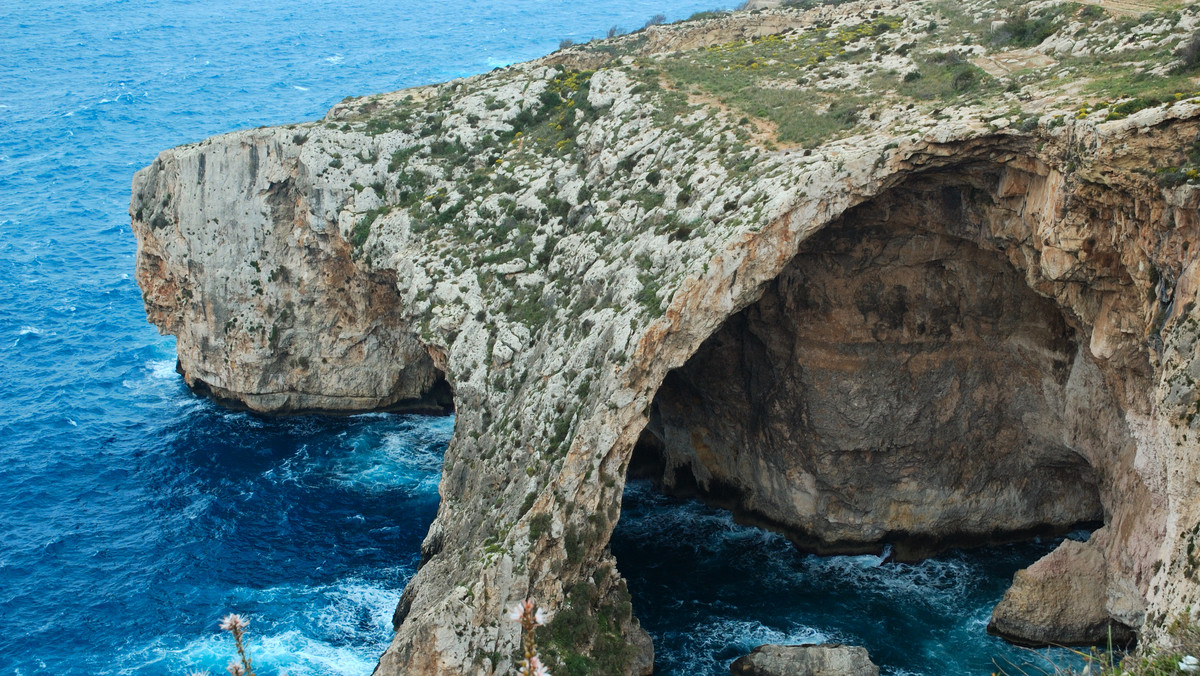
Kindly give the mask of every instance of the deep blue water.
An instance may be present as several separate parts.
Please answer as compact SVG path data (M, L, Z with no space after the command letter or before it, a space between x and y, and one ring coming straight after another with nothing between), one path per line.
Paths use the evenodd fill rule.
M174 372L173 342L147 325L132 274L134 245L127 218L129 178L161 149L239 128L312 119L345 96L383 91L470 74L549 52L564 38L587 40L614 25L634 29L658 11L673 19L722 3L705 0L615 0L603 3L455 0L249 2L209 0L36 0L0 3L0 609L0 674L182 674L202 667L219 673L232 647L215 622L230 610L251 615L251 646L261 674L368 674L390 637L390 614L416 562L419 543L436 509L439 465L454 419L371 416L266 420L221 409L188 393ZM702 538L719 514L694 519L696 507L635 493L614 545L639 597L638 611L658 640L663 674L720 673L734 643L810 636L858 637L885 625L864 624L858 631L802 615L804 586L792 576L777 602L751 591L743 605L716 563L690 585L660 590L671 576L662 566L679 552L659 550L654 523L684 520ZM956 562L953 589L969 587L971 623L999 593L1006 575L1034 554L1009 552L999 568ZM881 581L870 594L895 617L945 593L936 583L892 595L893 583ZM753 550L779 554L765 570L824 565L787 555L775 539L729 526L710 554L740 540L767 539ZM945 640L986 647L975 635L952 634ZM951 608L932 622L958 623ZM744 573L747 559L728 564Z
M660 495L645 481L634 481L626 489L622 514L611 547L627 577L638 617L655 638L657 667L665 674L727 676L730 662L763 644L839 643L864 646L885 675L991 675L1001 668L1008 673L1053 674L1055 665L1081 667L1066 650L1036 651L1013 647L985 632L992 608L1001 598L1015 572L1055 548L1059 539L952 552L915 564L885 563L877 556L818 556L800 553L781 535L737 524L728 512ZM1087 532L1078 532L1071 537L1086 538Z

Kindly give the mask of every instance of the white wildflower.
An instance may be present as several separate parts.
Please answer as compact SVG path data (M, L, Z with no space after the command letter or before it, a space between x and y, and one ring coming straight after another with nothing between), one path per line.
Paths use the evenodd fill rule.
M524 614L524 604L519 602L510 609L506 615L509 620L516 622L521 622Z
M230 613L221 620L220 628L225 631L244 630L249 626L249 620L238 614Z

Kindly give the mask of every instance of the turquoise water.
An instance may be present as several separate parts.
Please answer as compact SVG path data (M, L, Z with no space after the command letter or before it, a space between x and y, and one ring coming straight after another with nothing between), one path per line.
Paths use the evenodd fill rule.
M0 674L180 674L202 667L220 673L232 647L215 625L230 610L250 614L252 647L260 674L368 674L390 638L391 612L417 561L419 543L436 510L440 462L454 419L377 416L268 420L223 410L188 393L174 371L174 344L145 323L140 295L132 278L134 246L127 215L130 176L164 148L239 128L314 119L341 98L467 75L546 53L565 38L583 41L615 25L633 29L659 11L674 19L720 3L647 0L569 3L542 0L270 3L238 1L37 0L0 4L0 601L6 628L0 635ZM761 536L740 534L698 559L716 566L685 584L671 585L670 550L656 554L646 534L658 520L691 520L686 537L704 538L709 518L693 519L695 505L662 503L635 491L614 545L638 595L638 611L658 641L663 674L718 673L733 650L763 638L860 635L796 613L805 588L791 577L777 603L748 591L740 602L736 578L721 583L721 552L737 555L733 570L749 559L726 545ZM900 618L933 585L893 596L886 583L871 598ZM1025 552L998 568L975 567L965 577L994 594ZM797 564L769 537L759 549L778 556L764 571ZM973 596L969 616L977 618L984 604ZM978 632L953 638L973 646Z

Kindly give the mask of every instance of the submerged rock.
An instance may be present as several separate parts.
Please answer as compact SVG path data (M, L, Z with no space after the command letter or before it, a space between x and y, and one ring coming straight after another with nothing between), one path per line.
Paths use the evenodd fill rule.
M799 646L765 645L757 647L750 654L737 659L731 664L730 673L734 676L878 676L879 668L871 661L867 650L861 647L832 644L828 645L805 645Z

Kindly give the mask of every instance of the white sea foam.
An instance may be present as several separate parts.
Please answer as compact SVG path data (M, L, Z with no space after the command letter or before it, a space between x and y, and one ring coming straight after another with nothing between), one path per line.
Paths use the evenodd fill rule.
M339 646L321 641L294 629L275 634L254 633L257 625L252 621L247 641L256 669L272 674L285 670L292 676L360 676L370 673L382 648L373 646L366 651L362 647ZM121 673L134 671L170 674L205 669L218 674L234 653L231 638L222 634L212 634L205 637L193 640L180 647L169 646L169 638L161 639L152 644L131 652L126 661L131 665Z
M323 60L331 64L336 64L340 63L344 60L344 56L340 54L335 54L335 55L327 57Z
M338 459L332 469L337 481L360 491L387 490L401 486L408 487L417 493L435 494L440 476L444 446L442 441L450 435L441 425L422 423L409 428L386 434L380 442Z
M267 674L285 670L293 676L360 676L370 673L391 637L391 617L401 591L353 577L326 586L285 585L263 589L240 588L233 590L229 601L231 610L262 609L247 613L251 622L247 642L256 667ZM207 669L214 673L220 672L233 652L231 639L214 629L211 633L197 638L164 637L129 653L126 666L141 673L149 667L160 673L181 673L196 669ZM411 569L397 568L388 572L403 578L411 574Z
M179 377L176 368L176 363L174 359L166 359L162 360L153 360L146 363L145 368L150 371L152 377L157 379L172 380Z
M39 335L43 333L40 329L32 326L22 326L18 333L19 336L30 335Z
M771 627L755 621L717 617L711 617L706 621L697 623L683 632L689 636L686 649L674 655L673 673L686 674L700 674L725 671L733 660L764 644L798 645L803 644L822 644L841 640L834 634L803 625L795 625L785 628Z
M900 602L947 610L956 608L969 593L978 575L967 562L959 559L929 559L916 564L882 564L870 561L878 557L858 557L842 556L820 557L806 557L804 571L812 575L838 579L856 588L860 593L880 595Z
M296 90L303 91L309 91L309 88L301 86L295 85L291 86Z

